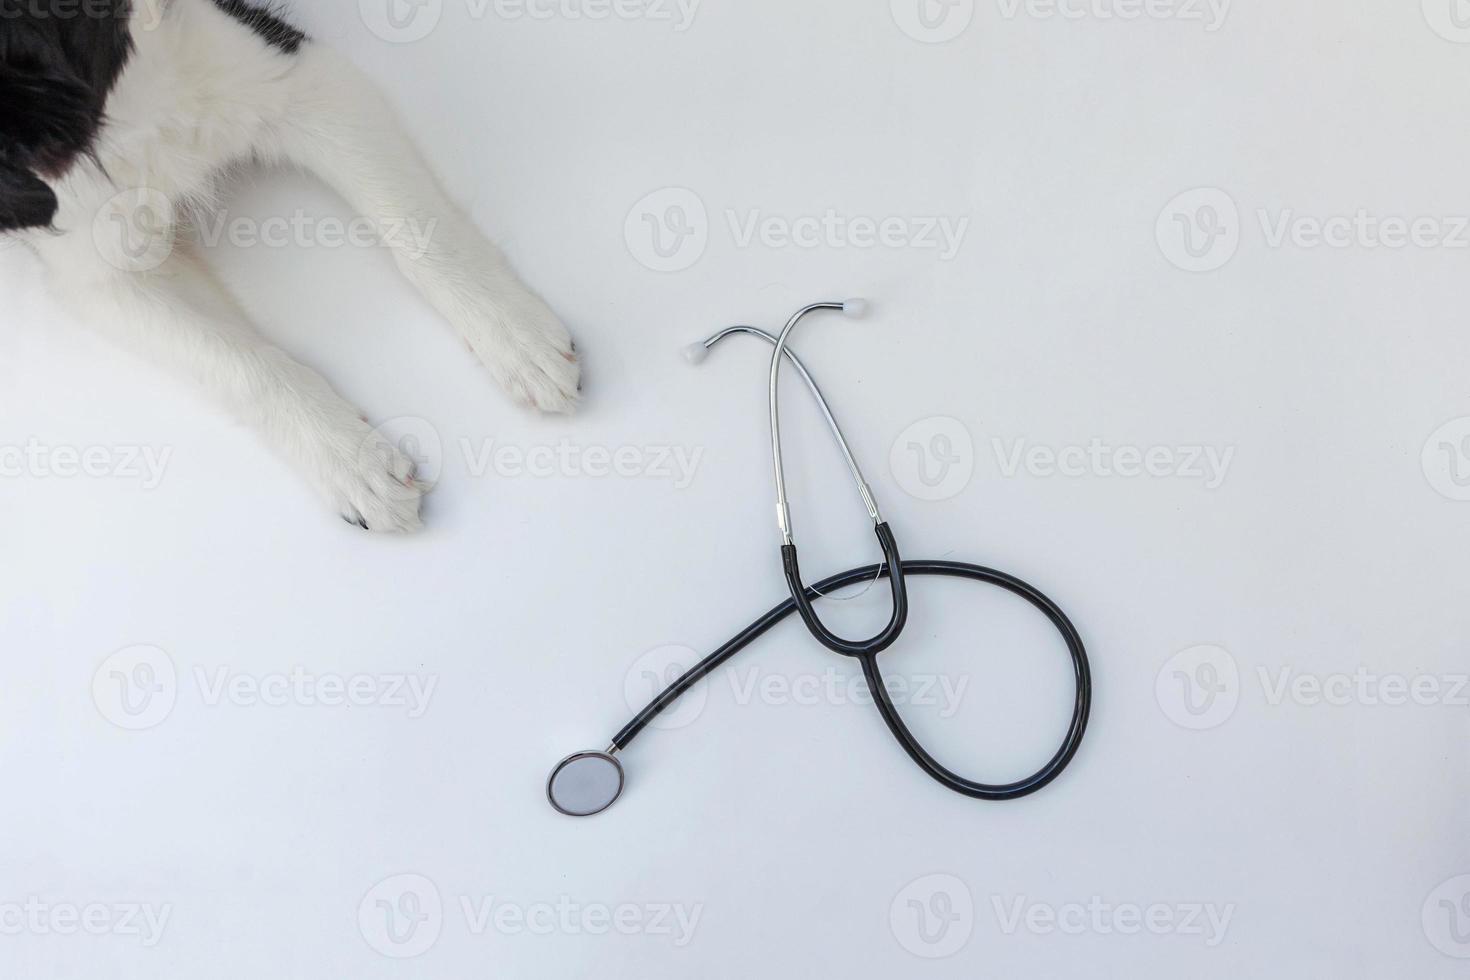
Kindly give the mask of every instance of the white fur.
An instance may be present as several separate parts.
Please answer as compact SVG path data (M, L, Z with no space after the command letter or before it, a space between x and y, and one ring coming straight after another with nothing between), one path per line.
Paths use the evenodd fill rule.
M362 214L380 225L433 229L419 249L389 238L399 269L459 331L496 380L520 400L542 410L568 412L577 404L579 369L569 334L550 309L518 280L497 248L446 198L369 81L328 50L309 41L294 54L281 53L206 0L173 0L164 6L142 5L130 27L136 49L108 99L96 161L79 161L54 187L60 202L54 233L29 234L61 291L86 319L127 345L203 385L217 401L258 431L301 470L343 516L380 531L417 529L421 491L411 478L411 463L386 442L320 376L262 339L184 241L190 207L211 197L218 175L230 165L249 159L295 163L318 174ZM136 253L138 208L166 229L162 249Z

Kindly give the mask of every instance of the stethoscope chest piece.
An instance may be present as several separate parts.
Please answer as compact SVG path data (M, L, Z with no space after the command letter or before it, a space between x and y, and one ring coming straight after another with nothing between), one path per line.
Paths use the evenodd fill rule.
M596 815L609 808L620 796L625 783L624 772L620 762L609 752L587 751L573 754L564 759L555 766L548 779L546 792L549 801L556 810L566 815L580 817Z

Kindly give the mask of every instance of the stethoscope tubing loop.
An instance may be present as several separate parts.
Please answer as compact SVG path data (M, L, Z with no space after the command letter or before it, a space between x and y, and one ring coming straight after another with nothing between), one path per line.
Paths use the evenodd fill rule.
M795 544L786 544L781 548L785 577L798 613L811 634L829 650L849 657L871 657L887 649L899 638L906 624L908 615L908 601L904 567L891 529L885 521L874 528L885 558L883 573L889 578L892 596L892 612L888 624L878 633L866 640L850 641L836 635L819 618L801 578L797 550Z
M877 708L894 737L912 759L927 775L951 791L975 799L998 801L1018 799L1033 794L1058 778L1079 751L1090 719L1092 692L1090 663L1082 638L1063 610L1044 593L1019 578L997 570L970 563L936 560L903 560L900 571L905 577L928 576L960 578L994 585L1020 597L1040 611L1064 639L1073 668L1074 694L1071 718L1059 748L1043 766L1023 779L1003 784L987 784L957 775L935 760L906 726L889 696L874 653L858 655ZM651 702L612 739L612 751L622 751L659 715L691 688L799 608L795 598L790 598L774 607L684 673ZM867 565L834 575L803 591L809 602L828 592L889 574L887 565Z
M949 770L930 755L904 722L884 682L876 654L866 654L859 657L869 689L873 692L874 703L891 733L914 762L933 779L954 792L974 799L1001 801L1018 799L1038 792L1059 776L1079 750L1090 718L1091 698L1091 677L1090 666L1082 639L1064 612L1043 593L1021 580L998 571L955 563L955 574L978 573L973 576L1019 596L1043 613L1062 636L1072 661L1074 677L1073 711L1064 738L1053 756L1039 769L1022 779L1007 784L987 784L968 779Z

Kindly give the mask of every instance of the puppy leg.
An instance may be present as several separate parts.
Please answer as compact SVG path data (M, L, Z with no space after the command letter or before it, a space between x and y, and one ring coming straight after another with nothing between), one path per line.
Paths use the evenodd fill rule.
M63 290L87 320L133 350L202 385L227 411L254 428L309 479L327 500L349 521L375 531L410 531L420 528L419 508L422 491L412 480L413 462L371 428L356 409L339 396L322 377L263 339L195 257L177 250L160 266L147 272L116 272L85 283L63 284Z
M501 252L448 200L370 82L336 54L315 44L302 48L292 74L293 106L279 128L282 154L318 174L394 240L389 242L401 271L459 331L496 380L523 403L548 411L569 412L577 405L580 371L571 337L556 315L516 277Z

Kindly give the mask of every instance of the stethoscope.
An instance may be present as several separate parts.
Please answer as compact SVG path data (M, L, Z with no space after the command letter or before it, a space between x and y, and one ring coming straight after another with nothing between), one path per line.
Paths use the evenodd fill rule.
M815 639L831 651L858 659L873 700L889 730L914 762L933 779L956 793L982 800L1013 800L1035 793L1056 779L1078 752L1088 721L1091 697L1090 669L1082 639L1063 611L1038 589L1006 573L964 562L901 559L892 530L883 519L873 495L828 404L809 371L786 343L801 320L818 311L837 311L860 318L868 307L863 300L814 304L796 312L777 336L751 326L728 327L685 351L691 363L701 363L723 339L738 333L757 337L773 345L768 391L777 521L781 536L781 556L790 596L681 675L619 731L605 751L577 752L558 763L547 781L547 796L553 807L570 816L589 816L604 811L616 801L625 786L625 773L618 757L653 720L701 680L795 611ZM907 578L918 575L948 576L991 584L1017 595L1043 613L1062 636L1069 650L1075 677L1075 699L1070 723L1060 748L1038 771L1020 780L1004 784L986 784L962 777L941 765L922 746L900 717L878 667L878 656L898 640L908 618ZM789 361L812 393L840 449L873 524L884 558L883 563L851 569L808 586L803 583L794 541L783 465L778 385L784 361ZM892 612L886 627L866 640L848 640L833 633L818 617L812 601L844 587L887 576L892 594Z

